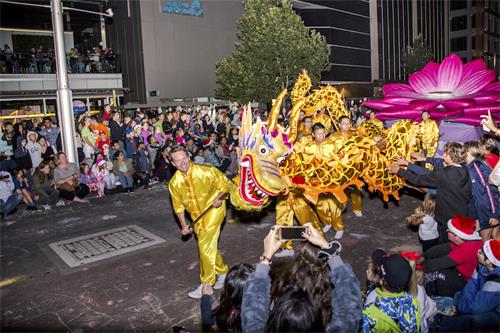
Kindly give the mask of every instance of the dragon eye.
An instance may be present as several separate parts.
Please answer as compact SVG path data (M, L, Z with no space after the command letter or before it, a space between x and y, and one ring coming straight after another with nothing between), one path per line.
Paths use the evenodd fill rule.
M264 146L260 146L259 148L259 152L263 155L267 154L268 153L268 149Z

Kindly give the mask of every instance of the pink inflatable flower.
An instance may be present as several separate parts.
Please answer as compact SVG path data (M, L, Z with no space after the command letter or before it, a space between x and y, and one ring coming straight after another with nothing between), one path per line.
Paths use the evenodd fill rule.
M430 110L431 118L474 125L479 125L481 120L480 115L486 114L489 109L495 118L500 118L500 82L495 82L495 71L489 70L482 59L474 60L464 65L458 56L453 54L445 58L440 65L431 61L420 71L411 74L408 80L408 84L387 84L383 86L384 98L379 100L369 100L364 102L363 106L379 110L377 117L381 119L398 119L402 118L419 119L423 110Z

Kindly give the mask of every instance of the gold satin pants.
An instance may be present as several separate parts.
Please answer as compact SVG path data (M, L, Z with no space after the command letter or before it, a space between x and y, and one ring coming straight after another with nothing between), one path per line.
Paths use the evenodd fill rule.
M316 214L305 197L300 192L292 191L287 194L278 197L276 208L276 224L284 226L293 226L295 216L301 226L309 222L324 236L319 220ZM292 241L287 241L282 246L283 249L292 249L293 247Z
M349 188L348 191L347 191L350 197L352 205L352 211L362 211L362 190L355 186L353 188Z
M316 209L318 215L321 221L326 225L331 225L334 230L337 231L344 230L345 228L342 221L342 211L344 206L330 193L322 193L319 197L317 202Z
M218 247L219 238L222 224L225 218L226 210L225 203L220 208L212 208L196 225L194 229L197 238L200 263L200 283L210 283L213 285L216 281L216 276L219 275L224 274L228 271L228 267L224 262Z

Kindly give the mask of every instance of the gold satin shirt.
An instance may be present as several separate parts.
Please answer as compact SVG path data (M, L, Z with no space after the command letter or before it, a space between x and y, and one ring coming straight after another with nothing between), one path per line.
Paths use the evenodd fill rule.
M194 164L191 163L188 172L184 173L180 171L176 172L170 181L168 185L172 201L173 209L176 214L187 210L193 220L202 214L204 210L210 206L220 192L228 192L232 184L230 180L221 172L217 168L210 166ZM224 210L225 213L225 201L223 201Z

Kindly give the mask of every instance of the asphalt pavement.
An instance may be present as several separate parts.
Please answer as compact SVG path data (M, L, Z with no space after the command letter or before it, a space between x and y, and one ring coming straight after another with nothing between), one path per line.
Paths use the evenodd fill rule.
M199 264L195 240L181 241L179 229L174 219L166 186L158 183L150 190L139 189L130 194L117 194L102 198L91 197L90 204L71 204L46 211L30 212L21 207L16 213L7 217L0 225L0 331L5 332L18 331L85 332L171 332L173 326L180 325L192 331L201 331L199 301L188 298L187 293L198 286ZM344 215L346 231L341 242L343 246L342 258L352 265L363 287L368 256L376 248L383 248L390 251L419 250L417 233L409 229L404 219L422 201L416 193L403 194L400 201L385 203L377 196L364 192L363 203L363 217L356 217L347 209ZM162 239L162 243L105 259L71 268L56 254L49 244L130 225L137 226ZM220 240L220 248L225 260L230 266L239 262L256 263L262 252L262 241L276 218L271 206L259 215L246 215L229 210ZM333 230L326 235L333 239ZM216 292L215 299L220 295Z

